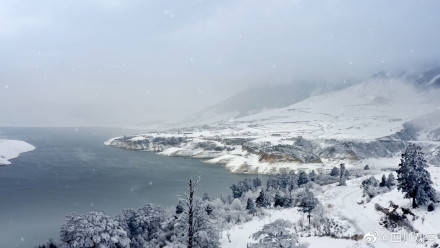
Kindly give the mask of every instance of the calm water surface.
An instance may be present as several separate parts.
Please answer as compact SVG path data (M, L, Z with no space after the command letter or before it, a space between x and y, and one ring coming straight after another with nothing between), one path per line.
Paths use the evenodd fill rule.
M176 202L177 196L184 191L189 177L201 176L200 191L211 195L230 194L229 185L247 176L228 173L222 166L206 164L194 159L190 159L160 156L149 152L132 151L104 146L103 142L111 137L131 133L126 130L99 128L0 128L0 138L18 139L26 141L35 146L36 150L22 154L12 161L12 165L0 166L0 247L33 247L51 237L58 238L60 225L64 222L64 216L72 212L81 213L94 210L102 210L110 215L117 215L123 208L139 208L146 202L150 202L171 208Z

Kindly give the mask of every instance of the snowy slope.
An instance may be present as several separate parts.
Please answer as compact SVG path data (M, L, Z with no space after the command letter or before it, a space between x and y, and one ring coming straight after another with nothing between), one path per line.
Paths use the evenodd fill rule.
M407 141L415 141L417 138L413 130L404 126L439 111L440 103L440 89L424 90L417 88L413 84L401 79L391 79L375 78L347 88L308 98L300 102L281 108L265 111L225 122L219 122L215 124L148 133L136 136L120 137L110 140L105 144L129 149L155 151L167 156L185 156L205 159L206 162L224 164L226 168L233 172L258 173L271 173L286 169L324 169L344 161L349 167L363 164L364 159L394 156L404 148ZM433 150L440 152L438 140L428 140ZM440 137L440 129L434 129L428 137ZM438 123L435 119L429 123ZM440 157L431 159L440 161ZM417 130L419 137L422 132Z
M418 91L409 83L399 80L385 80L377 79L369 81L338 91L312 97L298 103L277 110L265 112L239 119L236 122L250 122L257 123L264 131L277 130L289 132L289 136L302 136L306 138L365 139L373 139L390 135L402 129L402 124L406 122L431 112L440 106L440 101L431 98L432 93Z
M411 200L403 198L403 194L395 188L389 192L381 194L375 197L368 203L362 203L362 190L360 187L361 181L370 176L368 176L347 181L347 186L338 186L334 184L319 187L314 190L316 196L325 208L325 213L333 218L343 219L353 227L355 233L364 236L364 238L357 241L350 239L340 239L328 237L320 237L316 236L306 237L299 237L300 242L307 243L309 248L334 247L374 247L379 248L422 247L430 247L435 242L439 242L440 238L439 234L440 211L426 212L426 206L415 209L411 209L418 218L410 221L417 232L409 232L403 229L392 232L388 230L379 224L382 214L375 210L374 204L378 203L382 206L388 206L389 200L400 206L411 208ZM246 247L246 244L252 242L251 235L261 229L264 225L272 222L278 219L282 219L296 222L305 216L301 213L296 208L288 209L275 209L267 210L267 215L261 218L257 217L248 222L234 226L222 232L221 247ZM440 189L440 168L431 166L429 170L432 176L434 183L434 187L438 192ZM398 158L392 164L394 168L397 168ZM365 237L368 234L374 236L370 241ZM416 240L423 235L425 241ZM381 174L377 174L375 178L380 179Z
M0 139L0 165L4 165L11 164L10 160L19 156L21 153L31 151L35 149L35 147L23 141L15 140L10 140Z

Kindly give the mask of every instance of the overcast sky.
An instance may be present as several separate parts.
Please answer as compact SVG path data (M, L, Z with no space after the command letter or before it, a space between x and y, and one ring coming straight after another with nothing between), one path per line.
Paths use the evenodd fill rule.
M351 0L264 0L175 0L132 0L0 0L0 126L14 125L23 126L133 125L138 123L161 120L175 120L202 109L254 84L287 83L298 79L319 80L338 80L344 78L362 78L378 70L387 70L437 62L440 57L440 13L440 1L382 0L355 1Z

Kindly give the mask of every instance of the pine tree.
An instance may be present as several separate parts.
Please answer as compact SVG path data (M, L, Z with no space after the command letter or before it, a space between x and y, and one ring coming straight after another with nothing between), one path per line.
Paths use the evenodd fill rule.
M253 200L250 198L248 198L247 201L246 210L247 210L249 214L255 214L256 212L255 204Z
M435 191L432 186L432 183L430 175L426 168L428 167L424 158L424 154L419 146L412 144L410 144L402 155L401 161L399 165L399 169L397 171L397 179L398 183L397 185L398 189L404 193L405 198L411 198L413 209L421 205L425 204L430 201L434 201L435 195Z
M311 181L315 181L317 175L316 174L315 170L313 170L309 173L309 177Z
M303 171L301 171L299 175L298 181L298 185L300 186L308 183L309 181L309 179L307 173Z
M261 179L260 179L257 177L252 180L253 184L253 187L256 188L262 185L262 183Z
M386 185L386 177L384 174L381 179L381 181L379 185L381 187L385 187Z
M255 202L257 207L261 207L265 208L266 207L270 207L271 204L265 191L261 190L259 196L257 197Z
M301 198L298 206L300 211L307 214L307 217L310 225L311 211L317 206L319 202L318 201L316 197L315 199L313 192L309 191L311 190L306 189L303 196Z
M390 173L388 176L386 183L386 185L389 189L390 188L395 185L395 178L393 173Z
M368 164L364 166L364 170L369 170L370 168Z

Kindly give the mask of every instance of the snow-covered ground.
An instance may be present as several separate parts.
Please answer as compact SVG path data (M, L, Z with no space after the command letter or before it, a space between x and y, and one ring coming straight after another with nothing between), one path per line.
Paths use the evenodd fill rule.
M363 236L360 240L346 239L340 239L328 237L299 237L300 242L307 244L309 248L336 247L366 247L385 248L394 247L398 248L405 247L430 247L434 243L440 243L440 210L437 209L432 212L428 212L425 206L415 209L411 209L413 213L417 216L416 220L410 220L416 232L409 232L404 230L390 231L379 224L382 213L375 210L375 204L377 203L384 207L388 207L390 201L400 206L411 208L411 200L403 198L403 194L394 187L391 191L379 195L375 197L369 202L365 203L362 190L360 187L361 181L370 176L366 176L347 181L347 186L338 186L334 184L314 188L315 195L323 205L325 213L333 218L338 218L347 222L353 228L351 232ZM289 208L291 209L267 210L267 214L263 217L256 217L250 221L233 227L222 232L221 243L223 247L246 247L246 244L252 242L252 234L262 229L263 226L276 220L281 219L295 222L304 217L296 208ZM440 167L431 166L429 169L436 190L440 192ZM377 171L371 173L378 173L375 178L379 179L383 172ZM422 236L424 237L424 242L419 242ZM393 167L397 168L397 162Z
M4 165L11 164L9 160L13 159L17 157L22 153L34 150L36 148L35 147L28 143L23 141L15 140L10 140L0 139L0 165Z

